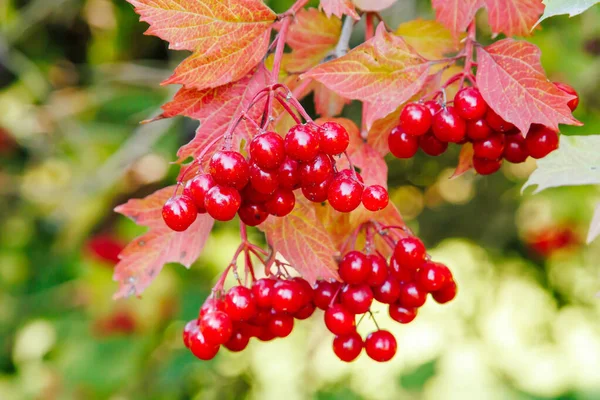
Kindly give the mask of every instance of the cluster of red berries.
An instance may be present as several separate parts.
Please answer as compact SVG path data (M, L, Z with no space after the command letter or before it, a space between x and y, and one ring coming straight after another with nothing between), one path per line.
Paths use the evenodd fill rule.
M477 88L467 87L460 90L454 98L453 105L442 105L432 99L423 103L410 103L405 106L400 115L400 124L392 130L388 138L388 142L391 153L398 158L412 158L420 147L427 155L438 156L445 152L449 143L463 144L469 142L473 143L473 166L476 172L483 175L491 174L499 170L504 159L513 163L522 163L530 156L536 159L542 158L558 148L559 141L558 132L542 125L534 124L525 136L515 128L513 124L504 120L488 106ZM568 85L556 82L556 86L566 93L577 96L576 91ZM568 104L572 112L577 107L579 99L575 97Z
M390 200L385 187L377 185L366 187L357 173L349 169L337 171L334 157L346 151L350 141L348 131L341 125L334 122L327 122L320 126L313 123L294 125L283 138L275 132L265 132L254 137L250 142L248 160L238 151L222 150L215 153L209 163L210 173L197 175L186 183L182 194L169 199L164 206L162 214L167 226L176 231L184 231L194 222L198 213L207 213L216 220L225 221L233 219L237 213L242 221L249 226L259 225L270 215L282 217L292 212L296 201L294 190L299 189L306 198L313 202L328 202L338 212L351 212L362 203L368 210L375 211L385 208Z

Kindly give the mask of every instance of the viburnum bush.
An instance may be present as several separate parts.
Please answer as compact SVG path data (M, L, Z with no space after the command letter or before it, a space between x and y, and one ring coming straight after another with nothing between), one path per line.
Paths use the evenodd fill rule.
M182 168L176 184L117 207L117 211L150 230L124 248L114 274L121 287L115 297L140 295L168 261L190 266L199 256L215 222L239 218L241 242L209 296L183 331L185 345L201 360L213 359L221 347L241 352L252 338L267 341L288 336L298 320L308 319L318 309L327 329L333 333L333 351L342 361L354 361L363 350L375 361L389 361L398 350L392 333L378 328L363 339L355 330L365 315L375 320L370 308L374 301L388 305L390 317L402 325L412 322L429 295L443 305L457 295L457 285L449 268L430 259L422 242L407 228L388 195L386 155L390 153L399 158L412 158L419 149L431 156L440 156L450 146L462 146L455 176L472 168L482 176L496 172L504 161L522 163L529 157L542 158L559 147L559 124L580 124L572 115L579 96L568 84L548 81L541 65L538 47L509 37L529 35L544 11L543 0L432 0L437 20L415 20L391 28L377 12L393 4L394 0L321 0L320 8L306 8L307 0L298 0L287 12L277 15L260 0L128 0L150 28L146 32L168 41L171 49L192 52L163 84L183 85L156 119L184 116L200 121L195 137L176 153ZM507 36L485 47L477 42L475 14L484 7L492 33ZM362 102L361 127L347 119L335 118L352 99ZM350 35L359 19L365 21L364 42L349 50ZM267 247L248 241L248 226L264 231ZM312 93L318 119L313 119L300 102ZM227 275L232 274L237 285L225 288ZM547 0L546 18L553 0Z

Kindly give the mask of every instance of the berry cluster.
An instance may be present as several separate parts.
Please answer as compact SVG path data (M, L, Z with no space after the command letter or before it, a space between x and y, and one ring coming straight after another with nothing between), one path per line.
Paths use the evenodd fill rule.
M389 199L386 189L378 185L366 187L357 173L350 169L337 171L334 156L345 152L349 144L349 134L343 126L334 122L327 122L320 126L313 123L294 125L283 138L275 132L265 132L254 137L249 144L249 156L247 160L239 151L222 150L215 153L209 162L209 173L197 175L186 183L182 194L169 199L164 206L162 214L167 226L176 231L184 231L194 222L198 213L207 213L218 221L230 221L237 214L246 225L253 226L259 225L270 215L282 217L292 212L296 199L294 191L300 188L303 195L312 202L328 202L338 212L351 212L362 203L370 211L381 210L387 206Z
M454 98L453 105L440 104L432 99L423 103L410 103L405 106L400 115L400 124L392 130L388 138L388 142L391 153L398 158L412 158L420 147L427 155L436 156L445 153L449 143L463 144L469 142L473 143L473 166L476 172L483 175L491 174L499 170L504 159L513 163L522 163L530 156L537 159L542 158L558 148L559 141L557 132L545 126L534 124L525 136L515 128L513 124L504 120L488 106L476 87L467 87L460 90ZM568 85L558 82L554 84L566 93L577 96L577 92ZM568 103L572 111L577 107L579 99L576 97Z

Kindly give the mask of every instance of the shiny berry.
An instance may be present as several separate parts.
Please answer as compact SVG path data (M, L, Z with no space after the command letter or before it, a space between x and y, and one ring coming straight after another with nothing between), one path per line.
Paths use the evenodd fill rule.
M217 184L233 187L240 190L249 182L249 166L243 155L235 151L224 150L216 152L211 159L209 165L211 175Z
M381 303L387 304L391 304L398 300L400 293L401 284L392 276L388 276L384 282L380 285L372 288L373 294L375 299Z
M216 184L214 180L210 174L202 174L194 177L187 182L184 189L183 194L191 198L194 202L196 206L198 213L206 213L206 210L204 206L204 202L206 193Z
M425 105L417 103L408 103L403 109L400 115L400 125L405 132L414 136L421 136L428 132L432 124L432 115L428 108Z
M268 326L263 326L257 331L257 335L256 336L260 341L267 342L272 340L276 338L275 334L270 330Z
M314 290L310 284L302 277L295 277L290 280L297 284L298 290L300 291L302 298L302 304L304 305L309 303L313 301L314 294Z
M544 157L559 147L559 138L557 132L542 125L533 125L526 136L525 142L528 154L535 159L539 159Z
M253 297L251 290L243 286L233 286L227 293L224 300L225 307L225 311L233 321L239 321L250 320L256 313L256 303Z
M459 116L466 120L477 120L483 118L487 111L488 107L479 90L473 87L466 87L457 92L454 99L454 106Z
M193 320L188 322L185 326L183 332L183 340L184 344L188 349L190 346L190 339L192 335L196 333L199 329L198 325L198 321L195 319Z
M398 299L399 303L406 307L420 307L424 304L426 300L427 292L418 286L414 283L410 282L402 283L400 289L400 294Z
M426 253L426 249L423 243L418 238L410 236L399 240L396 245L393 256L399 264L401 268L405 268L415 270L423 264Z
M271 317L267 327L271 332L274 336L282 338L286 337L292 332L294 325L294 319L292 316L285 314L277 313Z
M282 189L293 190L298 189L301 184L301 176L300 163L297 161L290 158L286 158L283 163L279 167L278 172L279 180L279 184Z
M448 143L438 140L431 132L419 137L419 145L422 150L427 154L431 156L438 156L442 154L446 151L448 147Z
M256 226L260 224L265 221L269 214L266 210L263 204L245 203L240 206L238 211L238 215L243 223L249 226Z
M196 219L198 212L195 203L190 197L183 195L179 195L168 199L162 209L162 216L164 221L169 228L175 231L180 232L185 231L190 226L191 226Z
M255 164L251 164L249 168L250 183L255 190L259 193L269 195L273 193L279 187L278 170L262 170L259 166Z
M359 173L354 170L348 168L340 171L336 174L335 173L334 179L340 179L345 178L354 180L358 180L360 183L364 183L364 181L362 177Z
M328 330L336 335L347 335L356 331L355 318L353 313L341 305L339 304L334 304L325 311L324 316L325 324Z
M483 140L475 141L473 144L474 157L484 158L488 159L493 160L501 158L504 150L505 140L505 135L500 133L496 133Z
M319 203L325 202L327 200L329 187L333 181L333 178L330 178L321 183L317 185L302 186L302 193L309 201Z
M398 127L393 128L388 137L388 144L390 151L396 158L405 159L413 157L419 149L419 139L416 137L407 133L399 125Z
M336 211L343 212L350 212L356 209L361 203L363 191L363 186L358 182L352 179L342 178L344 179L334 179L328 189L328 193L327 198L330 204Z
M428 261L416 272L416 284L422 289L428 292L432 292L441 289L447 282L447 269L444 265Z
M432 293L434 300L440 304L444 304L452 300L456 297L457 292L457 288L456 283L452 280L446 285L441 289Z
M389 200L389 195L387 191L383 186L377 185L373 185L368 187L363 191L362 198L362 203L367 210L375 212L383 209L388 206Z
M350 362L354 360L359 356L362 351L363 347L363 342L361 337L357 332L353 332L349 334L342 336L336 336L333 341L333 350L336 356L342 361L346 362Z
M198 319L200 319L206 314L210 312L219 311L224 311L225 309L224 303L222 299L218 299L212 296L211 296L206 299L204 303L199 310L199 314Z
M321 152L331 155L336 155L345 151L349 144L349 135L346 129L341 125L335 122L325 122L319 131L319 147Z
M373 300L373 293L370 287L366 284L360 284L358 285L345 285L341 292L341 303L346 309L355 314L361 314L365 313L369 310Z
M576 97L571 100L567 103L567 104L571 111L576 111L574 110L578 107L579 101L579 96L576 90L568 84L559 82L554 82L554 85L561 90L566 93L574 96Z
M477 120L467 121L467 131L466 129L467 136L470 140L475 141L485 139L491 135L492 131L491 129L485 121L485 119L479 119Z
M390 332L383 330L379 330L369 334L365 340L365 345L364 343L365 350L368 356L375 361L380 362L385 362L391 360L397 352L397 343L395 337Z
M476 172L481 175L489 175L494 173L498 171L502 164L502 159L493 160L484 158L474 157L473 160L473 167Z
M277 280L273 286L272 303L273 309L278 312L285 312L294 313L301 309L305 303L305 299L301 288L298 283L290 280Z
M316 157L319 151L319 139L318 134L315 129L308 125L302 125L298 124L291 128L288 132L285 138L285 150L288 156L298 161L306 162L311 160Z
M230 338L233 331L233 327L231 319L227 313L220 311L216 311L205 314L199 321L199 328L207 342L218 345L226 343Z
M283 138L278 134L274 132L267 132L256 136L250 141L249 150L250 157L253 162L261 168L267 170L278 168L285 158L285 150Z
M451 106L448 106L433 117L432 127L433 133L437 139L443 142L452 142L457 143L464 139L466 135L466 123L464 119L460 117L455 108Z
M506 121L495 112L495 111L488 107L488 111L486 113L485 120L489 127L493 130L499 132L508 132L515 128L513 124Z
M387 279L388 275L388 266L386 261L382 256L372 254L367 256L368 261L370 264L370 271L366 283L370 286L378 286L382 284Z
M219 345L212 344L207 341L202 333L199 330L189 337L189 347L191 351L198 359L205 360L210 360L215 357L219 349Z
M245 203L250 203L263 204L271 198L271 195L258 192L252 185L247 185L240 193L242 198Z
M282 189L278 189L272 196L265 204L266 209L270 214L275 216L282 217L287 215L291 213L294 208L295 204L295 194L291 191Z
M503 155L504 159L512 163L521 163L526 161L529 155L527 149L525 139L519 131L518 133L506 135L505 139L505 143Z
M391 276L392 276L401 283L406 282L410 282L414 280L415 270L404 267L403 268L393 256L390 260L390 267L389 272Z
M314 159L301 165L301 182L302 186L316 185L324 181L333 175L333 163L330 156L320 152Z
M392 319L402 324L406 324L412 322L416 317L419 309L412 307L406 307L398 303L394 303L389 306L389 314Z
M312 316L316 308L315 304L312 302L310 302L305 305L299 310L293 314L294 318L298 319L299 320L303 320L307 319Z
M244 350L247 346L249 342L250 338L243 330L237 330L232 333L230 338L224 345L227 349L233 352L239 352Z
M340 261L338 273L343 281L347 283L356 285L364 282L368 279L371 272L371 264L365 253L354 250L345 254Z
M262 278L257 280L253 283L252 290L253 296L255 300L257 306L263 308L268 308L272 307L272 299L274 290L275 280L267 278Z
M433 100L428 100L430 101L426 101L423 105L429 110L432 117L436 114L442 110L442 107L437 101Z
M340 289L340 282L333 282L322 280L318 280L315 285L314 290L314 296L313 300L315 304L318 308L322 310L326 310L333 302L334 298Z
M241 205L241 197L238 191L232 187L226 186L216 185L207 192L205 199L205 208L210 216L219 221L228 221L234 218Z

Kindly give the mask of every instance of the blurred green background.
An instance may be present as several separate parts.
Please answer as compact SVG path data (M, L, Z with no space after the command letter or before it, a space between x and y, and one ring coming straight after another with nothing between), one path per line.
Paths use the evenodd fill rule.
M415 322L405 327L390 323L385 312L378 313L378 322L398 335L400 350L391 363L377 364L363 356L353 364L339 363L330 348L332 339L318 317L301 323L289 338L265 344L253 341L242 355L223 352L212 362L199 362L182 346L181 333L184 323L195 316L220 270L227 264L238 239L236 224L218 224L202 259L188 271L177 265L168 265L140 300L112 301L116 285L111 279L115 255L122 245L142 231L111 210L131 197L141 197L173 181L178 169L170 164L178 147L192 137L196 123L182 118L140 126L138 122L156 114L175 89L158 85L186 54L168 51L165 42L142 34L146 28L125 0L0 0L0 399L322 399L600 399L600 282L599 275L600 241L587 246L584 239L595 203L600 200L598 187L560 188L522 197L519 190L536 163L504 166L502 172L485 178L470 174L448 181L458 153L457 148L436 159L420 155L411 161L390 161L390 183L393 200L411 225L432 249L431 254L454 269L460 289L458 299L448 306L427 303ZM565 128L563 134L600 134L600 10L597 6L580 17L553 17L531 40L542 48L542 62L551 79L569 82L582 94L576 116L587 125L582 128ZM431 18L429 1L401 0L383 15L392 26L418 16ZM291 0L267 1L278 13L288 8ZM361 113L354 103L344 113L355 121ZM489 41L490 33L482 22L479 36ZM359 328L364 331L374 329L367 320Z

